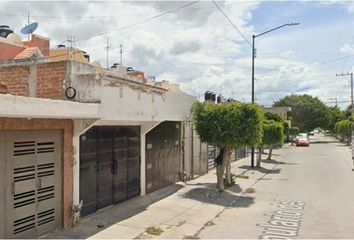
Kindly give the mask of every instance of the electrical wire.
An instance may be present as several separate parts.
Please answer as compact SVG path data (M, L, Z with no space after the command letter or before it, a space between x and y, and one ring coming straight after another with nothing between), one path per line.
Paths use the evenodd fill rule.
M238 28L230 19L225 13L214 0L213 1L214 4L222 14L234 28L248 44L252 47L252 44L250 42L242 33Z
M86 19L90 20L94 19L113 18L129 17L140 16L146 15L147 16L151 14L120 14L118 15L112 15L92 16L54 16L36 15L32 15L31 18L53 19ZM209 7L205 7L186 9L179 11L182 12L195 11L204 10L209 10L214 8L213 6L211 7L207 6ZM7 13L0 13L0 17L3 16L24 17L28 18L28 15L21 14ZM242 2L239 2L227 4L224 5L226 6L230 6L246 4L254 2L260 2L258 1L246 1Z
M101 33L91 36L79 39L76 41L81 41L91 39L100 36L109 34L113 32L117 32L125 29L130 28L134 26L142 24L155 19L172 13L179 10L190 6L199 2L199 0L191 2L190 2L181 6L177 8L173 9L167 11L154 16L143 20L138 22L121 27L112 31L101 32Z
M345 60L344 64L343 62L342 70L339 72L343 72L345 67L346 67L346 65L348 61L348 56ZM352 47L354 39L354 35L352 38L349 47L350 45L350 49ZM349 55L350 54L346 55L349 56Z

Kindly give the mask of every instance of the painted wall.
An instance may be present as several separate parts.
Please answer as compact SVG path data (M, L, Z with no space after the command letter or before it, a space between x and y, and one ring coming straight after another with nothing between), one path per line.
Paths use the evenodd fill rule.
M35 118L60 118L73 119L98 118L99 104L88 104L65 101L45 99L24 97L19 96L7 95L0 94L0 100L1 104L0 113L0 117L12 117Z
M182 92L171 92L173 91L160 92L146 91L122 85L123 86L117 87L104 86L102 90L102 98L100 108L100 112L102 120L120 120L125 121L133 119L137 121L181 121L187 118L190 114L191 108L196 99L195 97L186 94Z

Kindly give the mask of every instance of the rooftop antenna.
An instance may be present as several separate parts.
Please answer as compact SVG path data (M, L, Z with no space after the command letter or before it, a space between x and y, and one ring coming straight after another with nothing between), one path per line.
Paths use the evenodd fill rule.
M28 12L28 21L27 23L29 26L30 22L30 12ZM28 41L30 41L30 34L28 34Z
M123 54L122 44L120 44L120 64L122 67L122 52Z
M106 51L107 56L106 54L107 70L109 67L109 39L107 36L107 42L106 49L107 53Z

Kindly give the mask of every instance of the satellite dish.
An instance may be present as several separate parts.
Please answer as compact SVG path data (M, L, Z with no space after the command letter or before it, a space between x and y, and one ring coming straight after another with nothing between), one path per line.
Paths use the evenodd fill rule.
M38 25L38 23L36 22L32 22L34 23L29 24L21 29L21 33L24 34L31 34L37 29Z

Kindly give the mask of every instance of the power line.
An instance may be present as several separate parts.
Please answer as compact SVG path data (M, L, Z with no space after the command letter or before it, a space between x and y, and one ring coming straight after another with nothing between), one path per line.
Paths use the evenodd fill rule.
M348 63L348 58L349 54L348 53L346 60L345 58L345 62L343 64L341 72L343 72L345 67L346 67L347 61ZM350 43L349 47L351 48L353 44L354 38L354 36L353 36Z
M246 38L238 28L230 19L218 5L214 0L213 1L214 5L217 7L222 14L228 21L237 31L248 44L252 47L252 45L250 41Z
M77 40L77 41L81 41L91 39L100 36L108 34L113 32L117 32L134 26L142 24L155 19L169 14L197 3L200 1L198 0L196 1L190 2L182 6L162 13L146 19L132 24L127 25L112 31L103 32L98 34Z
M54 19L86 19L90 20L92 19L113 18L129 17L140 16L148 16L151 14L121 14L117 15L106 15L98 16L100 15L92 16L54 16L36 15L30 16L33 18ZM213 8L215 7L211 7L207 6L208 7L204 7L187 9L182 10L181 12L195 11L202 10L208 10ZM0 17L3 16L23 17L27 17L28 16L23 14L5 13L0 13ZM237 5L248 4L254 2L260 2L258 1L244 1L242 2L233 3L227 4L223 4L226 6L232 6Z

